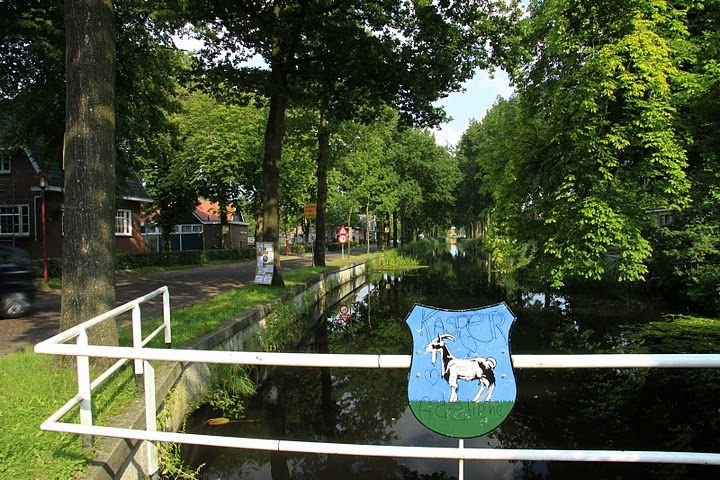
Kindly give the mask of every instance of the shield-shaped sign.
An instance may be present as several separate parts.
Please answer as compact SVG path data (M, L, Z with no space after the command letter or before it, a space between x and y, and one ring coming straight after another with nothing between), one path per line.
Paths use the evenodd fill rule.
M505 303L477 309L457 311L443 310L416 304L405 320L411 329L413 340L413 350L408 387L408 397L411 410L420 422L433 431L455 438L470 438L482 435L496 428L509 414L515 402L517 390L510 354L509 333L515 317Z

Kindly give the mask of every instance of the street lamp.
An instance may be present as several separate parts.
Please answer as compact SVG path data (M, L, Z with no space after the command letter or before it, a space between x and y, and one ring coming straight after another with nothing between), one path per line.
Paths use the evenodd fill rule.
M41 192L41 217L42 233L43 255L43 279L46 284L48 281L48 263L47 258L46 225L45 195L45 190L47 186L47 181L43 172L40 172L38 176L39 180L39 185Z

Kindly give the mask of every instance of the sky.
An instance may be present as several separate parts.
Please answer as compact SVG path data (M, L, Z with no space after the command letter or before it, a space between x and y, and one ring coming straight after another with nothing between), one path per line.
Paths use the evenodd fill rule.
M510 85L507 74L501 70L496 70L492 76L486 70L477 70L473 78L465 82L462 91L452 93L435 104L444 108L451 120L443 124L433 132L438 145L454 147L472 120L480 121L499 96L507 98L513 93L513 89ZM175 42L178 48L189 50L195 50L201 47L201 42L192 39L175 37Z
M435 104L443 107L453 120L443 124L434 132L437 144L444 146L455 146L472 119L480 121L499 96L507 98L513 93L513 89L510 85L507 74L501 70L495 71L491 78L490 72L477 70L473 78L464 83L464 91L453 93Z

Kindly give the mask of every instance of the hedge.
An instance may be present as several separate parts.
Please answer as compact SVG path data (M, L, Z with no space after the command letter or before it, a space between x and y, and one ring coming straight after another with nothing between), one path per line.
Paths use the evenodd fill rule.
M343 244L337 243L339 242L327 242L326 247L328 251L335 252L339 252L343 249L341 248ZM348 244L344 244L345 246L345 250L347 250L349 245L349 249L350 248L357 246L359 244L356 242L349 242L349 244Z
M116 253L116 268L122 270L149 267L167 267L181 265L202 265L212 261L253 259L256 255L253 246L230 249L201 251L200 250L186 251L156 252L122 253ZM50 277L60 278L62 270L62 258L48 258L48 272ZM40 277L42 275L43 265L43 259L35 259L34 263Z

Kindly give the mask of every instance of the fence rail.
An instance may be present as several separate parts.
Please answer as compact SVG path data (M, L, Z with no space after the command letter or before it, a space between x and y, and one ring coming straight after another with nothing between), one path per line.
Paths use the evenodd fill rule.
M458 448L370 445L228 437L157 431L156 410L155 370L152 361L291 366L297 367L370 368L410 368L411 355L325 354L249 352L238 352L148 348L147 343L163 331L165 343L171 343L169 290L163 287L65 331L36 345L34 350L39 353L76 356L78 368L78 393L44 422L40 427L45 430L92 436L105 436L146 441L148 465L146 473L152 476L158 469L154 442L170 442L234 448L302 453L445 459L459 459L461 480L463 460L506 460L669 463L720 465L720 453L649 451L518 449L465 448L461 439ZM92 425L92 391L130 360L134 360L135 373L144 375L144 388L146 425L144 430ZM593 355L512 355L513 368L720 368L720 354L597 354ZM132 311L133 347L88 345L87 329L128 311ZM141 304L163 294L163 324L146 337L142 337ZM91 383L89 357L117 358L117 362ZM77 405L80 405L80 423L64 423L61 419ZM74 344L64 343L74 340Z

